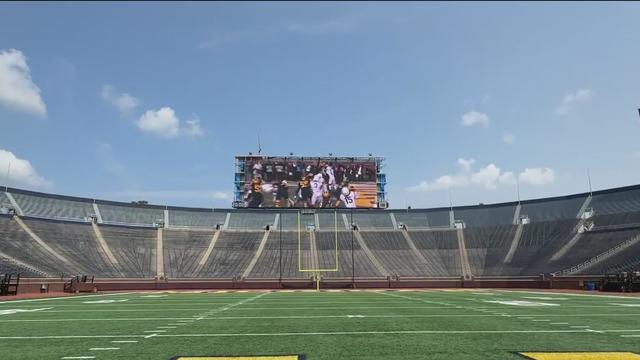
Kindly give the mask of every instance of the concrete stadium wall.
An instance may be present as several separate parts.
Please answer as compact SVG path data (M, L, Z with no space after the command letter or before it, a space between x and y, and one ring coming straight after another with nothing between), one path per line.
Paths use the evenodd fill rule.
M577 290L582 289L585 283L593 281L599 282L602 277L568 277L545 279L538 277L528 277L506 278L476 278L472 280L465 280L461 278L403 278L399 279L389 278L370 279L356 278L354 283L350 278L321 280L321 289L416 289L439 288L461 289L486 288L525 289L564 289ZM242 280L224 279L176 279L163 281L151 279L100 279L91 284L82 284L80 291L84 292L99 291L138 291L179 290L222 290L255 289L313 289L317 286L314 281L307 279L266 279L262 280L246 279ZM40 293L43 283L48 288L48 292L63 292L65 281L60 279L32 278L30 279L21 279L18 289L18 294Z

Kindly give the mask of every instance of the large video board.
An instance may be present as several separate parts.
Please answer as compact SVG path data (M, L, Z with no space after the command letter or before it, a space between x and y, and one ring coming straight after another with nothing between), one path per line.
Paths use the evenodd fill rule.
M379 206L378 174L381 158L369 157L305 157L255 156L236 156L236 186L235 207L258 208L375 208Z

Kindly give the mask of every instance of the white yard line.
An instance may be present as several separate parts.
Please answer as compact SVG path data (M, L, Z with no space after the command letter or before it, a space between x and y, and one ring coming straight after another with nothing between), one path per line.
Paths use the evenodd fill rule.
M41 336L14 336L0 337L0 340L19 340L50 339L117 338L139 338L162 337L264 337L294 336L345 335L380 335L397 334L418 335L423 334L427 335L432 334L515 334L542 333L580 333L589 334L590 332L584 329L575 329L571 330L406 330L374 331L349 331L327 332L294 332L272 333L220 333L198 334L165 334L135 335L63 335ZM640 330L598 330L605 333L610 332L640 332Z
M136 294L136 292L126 292L124 293L100 294L88 295L66 296L56 297L44 298L32 299L16 300L12 300L0 301L0 305L9 305L15 303L33 302L40 301L63 300L77 299L82 298L93 297L116 296L123 295Z
M531 320L537 317L566 318L584 317L584 314L539 314L518 316L501 313L494 313L490 314L392 314L386 315L370 314L361 315L366 318L437 318L492 317L505 317L503 316L516 317L522 320ZM11 322L66 322L89 321L114 321L118 322L133 321L139 321L188 320L183 323L176 323L166 324L169 326L179 326L194 322L188 318L61 318L59 319L4 319L0 320L0 324ZM280 316L224 316L208 318L202 320L256 320L279 319L312 319L335 318L344 318L349 315L284 315ZM622 314L587 314L591 317L639 317L640 313L628 314L620 313ZM563 322L550 323L553 325L566 325L569 323Z
M66 357L62 357L60 358L66 360L77 359L95 359L95 356L64 356Z
M551 295L572 296L580 297L603 298L611 298L633 300L640 300L640 297L621 296L611 295L604 295L599 293L587 294L566 293L558 292L543 292L535 291L513 290L500 290L501 292L510 293L525 293L541 295L547 294L545 295L553 294Z

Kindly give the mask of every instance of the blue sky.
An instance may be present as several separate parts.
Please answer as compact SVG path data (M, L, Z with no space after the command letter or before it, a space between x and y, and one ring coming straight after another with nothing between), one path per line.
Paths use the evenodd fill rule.
M256 150L257 132L261 134L263 149L268 154L326 155L364 155L370 152L387 158L389 200L392 207L448 206L450 193L455 206L516 200L516 182L523 199L587 191L586 170L590 169L594 190L640 183L640 41L640 3L368 3L1 3L0 13L0 183L41 191L127 201L143 199L162 204L227 207L231 204L234 155Z

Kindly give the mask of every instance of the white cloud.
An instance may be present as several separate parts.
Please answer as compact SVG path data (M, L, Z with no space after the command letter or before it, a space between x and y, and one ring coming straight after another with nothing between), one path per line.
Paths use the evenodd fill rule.
M475 163L475 160L471 162L461 158L458 162L461 167L461 173L454 175L444 175L431 182L427 181L423 181L417 185L408 187L407 190L411 192L427 192L474 185L481 186L488 190L494 190L500 185L515 185L517 181L514 172L501 170L497 165L491 163L475 171L470 172L471 164ZM556 179L553 170L549 168L527 168L517 176L521 182L533 185L543 185L551 183Z
M476 163L476 161L474 158L466 159L462 158L458 158L457 162L460 167L465 171L469 171L471 169L472 165Z
M634 152L633 156L639 159L640 159L640 150L639 150L635 152Z
M497 181L501 184L506 184L511 185L516 184L516 178L513 172L509 171L502 173Z
M417 185L409 187L407 190L411 192L425 192L439 190L443 190L456 187L466 186L468 183L468 177L463 175L454 176L450 175L444 175L431 182L424 181Z
M462 117L461 125L466 126L473 126L478 125L486 127L489 123L489 118L487 114L475 111L466 112Z
M502 141L505 143L510 145L515 143L515 135L511 133L505 132L502 137Z
M574 92L569 93L565 94L560 105L556 109L556 114L561 115L565 115L571 111L576 106L580 104L586 103L592 99L596 94L594 90L586 88L582 89L579 89Z
M205 134L204 130L201 128L200 124L200 120L198 116L194 115L195 116L191 119L186 121L186 126L182 129L182 133L186 136L191 137L203 137Z
M537 186L549 184L555 182L555 174L553 170L549 168L527 168L519 174L519 178L520 182L528 184Z
M190 137L203 137L205 133L201 126L199 117L195 114L193 118L186 121L184 127L174 111L171 107L164 107L158 110L147 110L139 119L136 124L141 131L167 139L172 139L179 136Z
M27 59L21 51L13 49L0 51L0 103L13 110L27 113L46 118L47 112L46 106L41 97L39 87L33 82L29 66L27 64Z
M47 188L51 187L52 183L39 175L29 161L24 159L20 159L11 152L6 150L0 149L0 181L6 185L21 187L43 188Z
M494 164L490 164L483 168L482 168L477 172L471 175L470 179L472 183L477 184L483 185L487 189L496 189L496 184L500 176L500 169Z
M180 120L176 117L175 112L171 107L164 107L158 110L148 110L141 116L137 122L138 128L143 131L166 139L171 139L177 137L179 134L179 130Z
M107 84L103 86L101 94L102 99L119 110L122 115L128 115L133 111L140 105L140 101L135 97L127 93L118 92L112 85Z
M472 174L470 178L471 182L472 183L481 185L490 190L496 189L498 184L506 184L510 185L515 183L515 178L513 172L504 172L498 167L492 163Z

